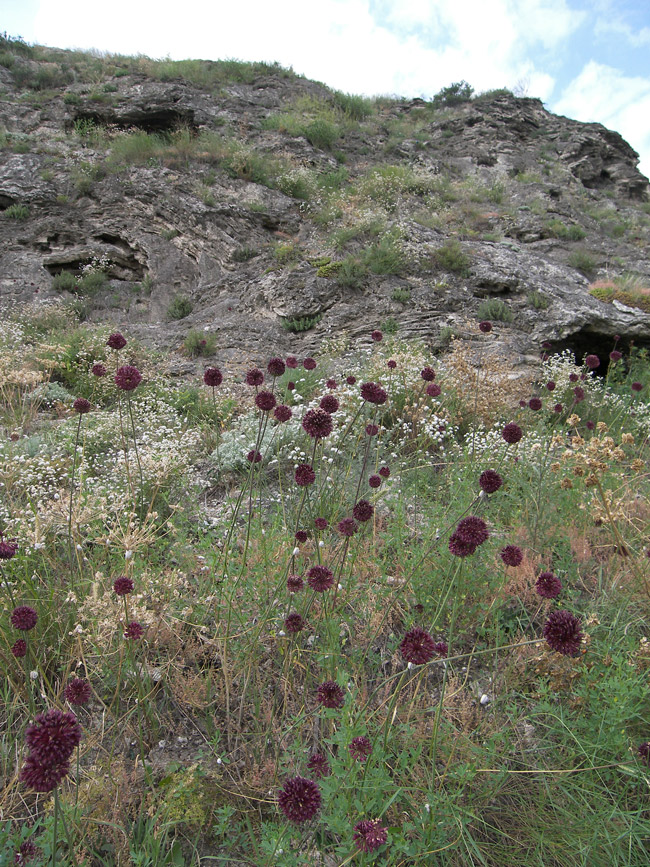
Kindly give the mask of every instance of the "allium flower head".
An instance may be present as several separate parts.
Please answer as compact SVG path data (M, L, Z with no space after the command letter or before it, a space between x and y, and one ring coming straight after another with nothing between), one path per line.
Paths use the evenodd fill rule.
M346 377L346 384L347 384L351 386L355 384L357 380L355 376L351 375L350 375Z
M558 577L553 572L545 571L538 576L536 583L536 590L539 596L550 599L555 598L559 595L562 589L562 583Z
M387 393L379 383L368 382L362 384L360 389L361 397L366 401L378 405L384 404L387 400Z
M328 524L327 519L321 517L317 517L314 521L315 528L319 530L323 530L327 528Z
M339 408L339 402L335 396L331 394L326 394L328 395L324 395L319 404L320 408L331 414L335 413Z
M371 333L371 339L376 342L380 342L383 338L383 333L379 330L373 330Z
M91 687L87 680L80 678L75 678L66 685L64 692L64 696L68 703L81 706L85 704L90 700L91 694Z
M469 544L476 546L483 544L489 538L489 532L485 521L479 517L470 515L460 520L456 528L455 533L458 537Z
M587 429L591 431L595 429L595 423L591 420L587 420L585 424Z
M492 328L492 324L489 320L484 320L479 323L479 328L483 333L487 333L491 332Z
M352 537L358 530L358 525L354 518L348 517L341 520L337 525L337 529L340 534L346 537Z
M283 423L289 420L292 416L292 411L290 407L281 403L280 405L276 406L274 410L274 417L278 422Z
M386 479L390 477L390 468L385 465L380 468L378 472L381 477Z
M205 385L211 387L219 387L223 381L223 376L221 370L215 367L209 367L204 371L203 380Z
M289 592L293 593L298 592L303 588L304 584L303 579L299 575L295 574L290 574L287 579L287 588Z
M306 412L302 423L302 427L312 438L317 439L323 438L329 435L333 429L333 422L330 414L321 408L316 409L311 409Z
M562 413L563 409L563 405L561 403L557 403L554 407L554 412L558 414Z
M286 386L288 391L292 391L296 389L296 383L292 381L289 381Z
M454 556L463 557L470 556L476 552L476 545L470 543L458 536L455 532L450 536L448 546L450 551Z
M283 788L278 795L278 806L287 819L296 823L300 823L311 820L320 810L322 801L320 790L316 782L302 777L297 776L287 780Z
M400 649L403 656L406 661L416 665L420 665L430 661L433 657L435 652L435 642L429 633L420 628L415 628L407 632L400 645Z
M106 344L109 347L117 351L118 351L125 347L127 342L123 335L119 332L113 332L108 338Z
M306 624L301 615L296 612L292 612L285 618L284 625L285 631L289 634L296 634L303 630Z
M442 390L440 386L436 383L430 383L426 389L426 394L430 397L435 398L441 395Z
M44 713L37 714L33 723L27 727L25 734L25 742L31 753L41 764L56 765L67 761L81 741L82 731L75 715L70 712L64 712L53 708Z
M506 545L500 552L501 558L505 565L515 567L520 565L523 560L523 553L520 547L513 545Z
M285 363L280 357L274 357L269 360L267 367L268 372L271 376L276 377L282 376L285 371Z
M335 379L331 378L327 379L325 384L327 388L332 389L336 389L337 387L337 382Z
M548 391L553 391L556 387L556 382L551 380L547 382L546 387Z
M435 652L442 657L446 657L448 654L448 644L444 641L440 641L435 643L434 648Z
M133 621L128 623L125 629L124 633L124 637L128 639L137 640L143 637L144 633L144 628L138 621Z
M131 365L126 365L119 368L116 373L114 379L116 385L123 391L132 391L139 385L142 380L142 376L137 368Z
M26 655L27 649L27 642L23 639L18 639L11 647L11 652L15 658L22 658Z
M315 592L323 592L329 589L332 585L334 581L334 577L332 571L327 567L320 565L315 565L310 568L307 573L307 583Z
M551 612L543 630L544 637L551 648L561 654L573 656L579 652L582 635L580 620L568 610L557 610Z
M298 486L306 487L314 484L316 477L315 471L313 469L310 464L303 463L298 466L295 471L295 481Z
M37 612L31 606L18 606L13 611L10 617L11 624L16 629L23 631L28 631L34 628L38 619Z
M425 366L421 371L420 375L423 380L430 382L434 380L436 375L434 369L429 366Z
M0 560L10 560L15 556L18 546L14 541L6 539L0 531Z
M579 378L578 374L572 372L569 376L569 381L573 383L578 382Z
M42 851L31 839L27 839L20 844L19 848L15 853L13 864L17 867L22 867L22 865L27 865L31 862L42 856Z
M617 350L612 350L614 351L610 352L609 357L612 362L616 362L618 361L623 357L621 352Z
M650 766L650 742L647 741L640 744L637 750L638 754L643 761Z
M573 390L575 398L575 402L578 403L585 399L585 392L583 388L577 385Z
M391 370L393 370L397 368L397 362L393 359L389 359L387 362L387 367Z
M125 596L131 593L134 588L134 583L132 579L126 576L120 576L114 581L113 588L117 596Z
M523 435L522 430L516 423L512 422L505 425L502 431L502 436L505 441L510 444L514 444L520 441Z
M297 542L301 543L301 544L306 542L308 538L308 533L304 530L298 530L295 534L295 538Z
M541 399L537 397L534 397L529 400L528 405L531 410L535 411L539 411L542 407L542 403Z
M356 520L360 522L365 522L370 520L374 512L373 506L366 500L361 499L356 503L353 509L353 515Z
M310 357L306 357L303 362L303 366L305 370L312 370L316 368L317 364L314 358Z
M600 366L600 360L597 354L587 354L584 360L585 366L591 370L595 369Z
M287 368L294 369L298 367L298 361L296 357L292 355L288 355L285 361Z
M499 473L491 469L488 469L481 473L479 480L479 485L486 493L490 494L495 492L503 485L503 480Z
M247 459L249 463L258 463L262 461L262 456L260 452L252 448L247 454Z
M372 750L372 745L368 737L364 736L360 736L352 739L348 747L351 756L358 761L362 762L367 760Z
M262 411L267 412L271 410L275 407L277 402L275 397L271 392L263 390L258 392L255 397L256 406Z
M334 681L330 680L320 684L317 691L317 697L320 704L327 708L335 709L339 709L343 707L345 699L345 695L343 689Z
M368 480L368 484L370 488L378 488L381 486L382 480L381 476L376 474L372 474Z
M84 414L88 413L91 409L91 403L86 399L82 397L74 399L76 400L73 403L73 410L80 414Z
M632 382L631 387L632 391L639 392L643 389L643 384L638 381L634 381L636 382Z
M365 428L365 433L370 437L375 436L379 433L379 428L376 424L368 423Z
M316 753L312 755L307 763L307 767L309 770L317 779L331 775L331 768L325 756L321 753Z
M264 383L264 374L260 369L256 368L251 368L246 374L245 381L247 385L254 386L258 386Z
M43 764L37 756L30 752L20 773L19 779L32 790L42 793L52 792L68 774L70 769L68 759L57 764Z
M94 376L99 378L103 377L107 375L107 370L104 364L97 362L92 365L91 371Z
M381 825L381 819L376 819L372 820L363 820L355 824L353 838L355 843L361 852L369 853L379 848L387 842L387 829Z

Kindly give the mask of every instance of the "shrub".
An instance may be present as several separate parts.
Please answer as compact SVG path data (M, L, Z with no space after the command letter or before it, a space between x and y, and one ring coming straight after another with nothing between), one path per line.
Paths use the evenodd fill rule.
M183 343L184 352L191 357L205 357L214 355L216 348L216 336L212 334L207 334L198 330L193 330L188 333Z
M597 262L591 254L585 250L575 250L568 258L568 264L579 271L586 276L589 277L593 276L597 270L598 266Z
M346 94L339 91L334 93L334 103L342 112L354 120L361 121L373 113L374 107L372 100L358 95Z
M544 310L548 308L550 304L550 301L548 297L542 293L536 290L533 290L527 294L527 298L532 307L539 310Z
M279 243L273 251L274 258L280 265L287 265L299 261L302 255L300 250L297 245L292 242L287 243Z
M326 150L331 150L333 145L340 136L340 130L338 126L324 119L316 119L305 127L303 132L309 143L318 148Z
M232 262L245 262L257 256L259 252L257 249L246 246L235 249L231 255Z
M460 244L457 240L448 240L439 248L435 251L434 256L435 260L441 267L450 272L455 273L461 276L467 276L469 272L470 259L463 250Z
M500 299L496 298L491 298L483 301L479 306L476 314L479 321L486 320L491 320L509 323L513 322L514 318L514 314L508 305Z
M180 235L179 230L171 228L173 229L166 229L161 231L160 234L163 239L169 241L176 237Z
M545 227L551 236L562 240L577 241L585 239L586 233L582 227L576 224L568 226L556 219L549 222Z
M396 275L402 273L405 267L405 261L404 256L396 238L389 235L385 235L378 244L374 245L366 250L363 255L363 260L372 273L379 275Z
M391 297L393 301L400 303L405 304L409 302L411 298L411 289L407 287L398 286L393 289Z
M167 309L167 317L171 320L179 320L188 316L193 311L193 303L187 296L177 295L172 300Z
M26 205L17 203L8 207L4 212L7 218L17 221L24 221L28 219L30 215L29 207Z
M432 99L432 105L436 108L448 107L458 105L470 101L474 92L474 88L464 80L461 80L443 88L434 95Z
M309 330L317 325L322 320L322 314L316 314L313 316L307 316L282 319L281 323L284 330L294 333L299 333Z
M349 256L341 262L340 267L336 273L336 279L338 284L345 288L361 288L364 284L368 275L368 268L366 264L356 256Z

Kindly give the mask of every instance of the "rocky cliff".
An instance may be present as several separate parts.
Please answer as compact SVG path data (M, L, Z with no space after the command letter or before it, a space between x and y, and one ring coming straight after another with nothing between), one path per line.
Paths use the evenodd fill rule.
M343 332L367 338L372 326L441 345L470 320L493 319L502 343L523 362L538 356L540 344L607 353L615 333L624 345L650 343L649 181L637 171L638 155L616 132L550 114L540 101L497 90L454 105L393 98L363 99L336 92L275 65L189 61L174 63L46 49L5 38L0 46L0 302L6 306L55 297L67 298L87 319L110 322L164 348L209 356L213 349L224 363L289 351L314 351L325 337Z

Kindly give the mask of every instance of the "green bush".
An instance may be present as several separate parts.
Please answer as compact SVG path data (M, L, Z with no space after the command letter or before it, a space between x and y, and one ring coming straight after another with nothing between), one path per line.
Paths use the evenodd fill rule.
M216 336L192 329L185 338L183 346L185 353L191 357L205 357L214 355L216 348Z
M539 310L544 310L548 308L550 304L550 301L548 297L542 293L536 290L532 290L527 294L527 298L532 307Z
M455 273L461 276L467 276L469 273L470 260L457 240L453 239L447 241L435 251L434 256L435 260L441 267L450 272Z
M193 303L187 296L177 295L172 300L167 309L167 318L171 320L180 320L188 316L193 311Z
M62 271L53 278L52 288L59 291L68 291L80 296L84 295L91 296L95 294L105 287L108 279L105 273L100 270L92 270L80 276L76 276L72 271Z
M59 291L68 291L72 292L76 290L78 279L71 271L61 271L60 273L54 276L52 283L52 289Z
M373 100L358 95L346 94L338 91L334 93L334 104L345 114L355 120L360 121L371 115L374 110Z
M4 211L5 216L9 219L17 221L24 221L28 219L30 215L29 206L22 204L13 204Z
M575 250L568 258L568 264L572 267L578 270L587 277L592 277L596 272L598 267L598 263L588 251L584 250Z
M376 244L364 251L363 260L371 272L378 275L397 275L402 273L405 269L405 259L396 237L386 235Z
M586 235L585 231L581 226L574 224L568 226L556 219L549 222L545 227L551 236L562 240L577 241L584 239Z
M340 130L338 126L324 119L316 119L305 127L303 131L305 136L309 142L315 147L326 150L331 150L333 145L340 138Z
M259 252L257 249L246 246L235 249L231 255L232 262L245 262L257 256Z
M316 314L313 316L307 316L292 318L286 318L281 320L281 323L284 330L294 333L300 333L309 330L317 325L322 320L322 314Z
M360 288L364 285L368 275L368 268L366 264L356 256L349 256L341 262L340 267L336 273L336 279L338 284L343 287L355 289Z
M391 297L393 301L400 303L405 304L409 302L411 298L411 289L408 287L404 287L398 286L393 289Z
M510 323L514 321L514 315L507 303L497 298L491 298L483 301L479 306L476 314L479 321L485 320L502 321L500 322Z
M454 106L470 101L474 92L474 88L464 80L461 80L443 88L434 95L431 102L434 108L438 108Z

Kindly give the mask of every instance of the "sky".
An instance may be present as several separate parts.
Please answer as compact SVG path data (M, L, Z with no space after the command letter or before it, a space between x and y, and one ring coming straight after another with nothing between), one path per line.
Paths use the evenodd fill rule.
M431 98L440 88L464 79L478 92L499 87L512 88L518 95L540 97L550 111L583 121L596 121L620 133L641 156L640 171L650 177L650 0L317 0L186 0L181 4L167 0L113 0L108 4L94 4L84 0L0 0L0 30L34 44L173 59L197 58L277 61L301 74L348 93Z

